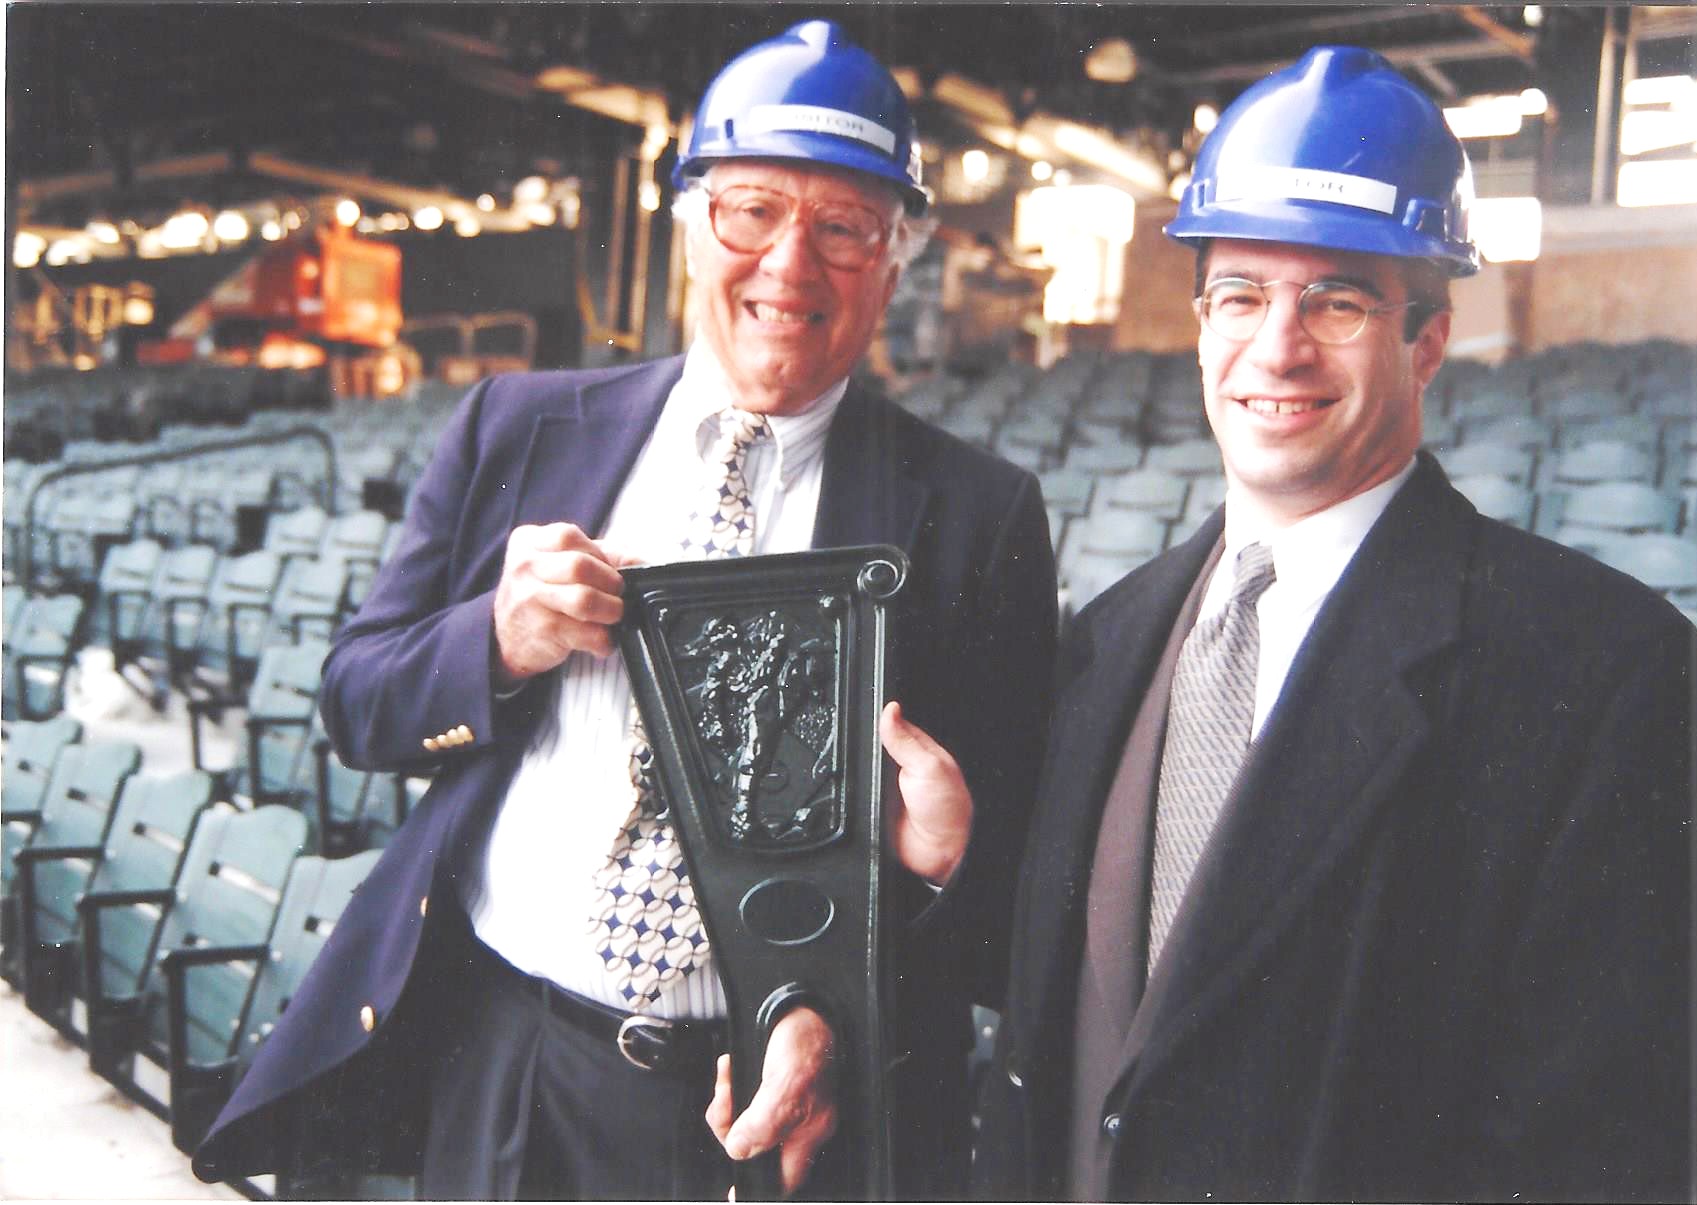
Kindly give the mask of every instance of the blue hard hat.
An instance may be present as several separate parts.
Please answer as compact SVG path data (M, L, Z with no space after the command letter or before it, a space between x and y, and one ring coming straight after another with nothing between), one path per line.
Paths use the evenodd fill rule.
M924 213L930 197L921 186L917 132L902 92L890 73L864 50L850 43L841 27L832 21L814 20L797 24L780 36L751 47L725 66L708 88L697 111L691 135L674 172L674 184L681 189L689 179L701 175L717 161L744 158L788 160L843 168L871 175L897 187L910 214Z
M1324 46L1311 49L1299 62L1256 83L1229 106L1201 148L1177 214L1164 233L1185 243L1218 238L1272 241L1436 261L1455 277L1475 273L1481 264L1467 228L1474 187L1467 155L1437 106L1378 54L1356 47Z

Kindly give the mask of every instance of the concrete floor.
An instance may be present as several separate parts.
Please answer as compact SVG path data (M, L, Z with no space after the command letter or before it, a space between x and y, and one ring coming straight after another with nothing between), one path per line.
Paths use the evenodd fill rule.
M241 1195L227 1186L202 1184L190 1171L188 1158L171 1144L168 1126L89 1070L85 1053L27 1011L18 992L0 982L0 1147L0 1200L242 1200Z

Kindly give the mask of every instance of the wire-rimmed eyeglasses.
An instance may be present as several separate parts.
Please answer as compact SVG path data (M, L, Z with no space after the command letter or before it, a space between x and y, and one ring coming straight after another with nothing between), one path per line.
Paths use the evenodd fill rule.
M1249 342L1264 323L1271 304L1266 291L1277 285L1288 284L1302 287L1297 303L1298 324L1316 342L1335 346L1355 340L1372 316L1422 305L1416 300L1380 305L1376 296L1359 286L1343 282L1322 280L1305 285L1296 281L1255 281L1234 277L1223 277L1210 282L1193 303L1200 321L1212 332L1232 342Z
M774 246L797 214L802 216L811 246L826 264L842 270L863 270L881 254L890 237L890 224L869 207L847 202L806 202L781 192L749 185L735 185L710 195L709 208L711 228L719 242L734 253L758 254Z

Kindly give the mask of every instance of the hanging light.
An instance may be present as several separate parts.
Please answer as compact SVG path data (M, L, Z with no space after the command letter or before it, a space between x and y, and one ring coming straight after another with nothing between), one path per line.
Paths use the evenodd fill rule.
M657 211L660 206L660 191L658 185L652 181L644 181L640 186L638 192L638 202L641 208L648 212Z
M547 181L540 176L533 175L520 180L514 187L513 196L516 205L532 205L543 201L547 195L548 187Z
M352 227L358 222L361 215L361 209L358 203L350 198L342 198L336 202L334 209L334 216L337 223L344 227Z
M1039 182L1048 181L1053 174L1054 168L1048 161L1039 159L1031 164L1030 173L1033 179Z
M48 247L47 241L39 235L31 231L24 230L18 232L14 239L13 256L13 264L20 269L33 268L39 263Z
M278 241L283 237L284 229L281 221L274 219L268 219L262 223L260 231L263 240L273 242Z
M444 213L439 207L432 205L426 205L415 211L412 217L413 223L419 230L432 231L440 228L444 222Z
M462 237L473 237L481 233L481 225L474 215L468 213L460 215L455 221L454 230Z
M1200 103L1195 108L1193 114L1193 126L1200 133L1205 135L1211 132L1217 124L1219 117L1219 111L1214 105L1207 103Z
M486 192L479 195L476 199L476 206L480 211L487 212L492 212L496 206L495 199L492 194Z
M117 245L120 241L120 234L118 228L112 222L100 219L89 220L84 232L97 242L107 245Z
M980 148L972 148L963 153L961 159L962 174L968 183L976 184L985 180L989 173L990 163L988 154Z
M239 242L248 238L251 232L250 222L239 210L228 209L219 213L212 223L212 232L220 240L226 242Z

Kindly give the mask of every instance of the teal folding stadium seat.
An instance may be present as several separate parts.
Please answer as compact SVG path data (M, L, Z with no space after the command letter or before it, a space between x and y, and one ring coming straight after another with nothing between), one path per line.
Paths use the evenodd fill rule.
M1611 538L1599 543L1596 552L1598 559L1636 578L1683 608L1697 606L1697 542L1661 532L1648 532Z
M1674 532L1678 531L1682 505L1681 499L1638 482L1611 482L1577 488L1562 496L1560 520L1555 535L1560 542L1589 551L1597 547L1601 538L1614 534L1632 534L1642 532Z
M263 807L247 813L212 807L197 822L174 887L163 891L90 892L79 905L83 926L90 1068L147 1102L133 1074L137 1055L167 1069L177 1050L186 1059L207 1063L225 1056L236 1033L253 981L252 965L221 962L184 968L192 1002L174 1045L167 1001L174 954L186 964L215 948L263 946L270 935L290 867L305 845L307 821L299 812L284 807ZM164 918L145 957L145 968L136 990L122 994L105 991L98 968L88 968L89 950L104 948L104 913L145 903L164 909ZM149 1106L163 1113L162 1101Z
M1505 477L1486 474L1455 476L1451 482L1483 515L1528 531L1533 530L1538 496L1523 483Z
M134 774L124 779L103 840L82 845L43 846L33 842L18 862L18 886L23 974L28 1007L61 1028L70 1027L69 1000L78 987L80 926L76 902L90 891L170 886L196 816L212 801L213 777L198 770L163 776ZM153 926L128 912L108 918L106 938L120 948L132 925L150 939ZM122 983L124 969L103 958L101 971Z
M113 547L106 555L99 575L92 623L91 642L111 648L120 666L139 653L147 615L164 550L156 540L140 539Z
M330 519L324 510L316 506L306 506L296 510L271 515L267 524L264 543L265 550L275 554L286 563L296 557L316 557Z
M0 703L5 719L43 719L61 710L64 700L64 681L75 651L84 611L84 600L75 594L27 598L19 606L5 637L3 694Z
M1656 483L1659 472L1659 458L1656 452L1633 444L1608 441L1586 443L1558 452L1550 469L1540 482L1541 488L1586 486L1604 483L1634 482L1649 485Z
M1170 523L1177 520L1184 512L1190 479L1172 472L1149 468L1126 473L1106 480L1097 496L1093 510L1098 513L1103 509L1137 511L1155 516Z
M1198 438L1175 444L1150 446L1144 464L1145 469L1159 470L1185 477L1212 476L1221 473L1221 459L1218 447L1212 439Z
M1535 481L1539 456L1534 450L1514 445L1470 441L1459 447L1444 449L1438 457L1447 474L1453 478L1486 476L1504 479L1528 489Z
M303 805L300 764L310 749L316 698L328 644L313 639L298 645L279 645L264 650L247 697L246 746L228 776L231 795L239 803L251 807L277 802L296 807ZM219 707L220 701L195 699L189 702L191 751L195 766L201 767L200 721Z
M167 959L171 1138L180 1151L194 1150L255 1055L272 1032L356 888L364 881L381 852L376 850L336 861L308 854L294 859L267 942L242 945L225 945L206 950L183 949ZM252 967L253 984L237 1025L222 1049L209 1057L206 1051L214 1043L190 1041L191 1026L197 1018L205 1029L208 1011L200 999L200 985L209 967L242 963ZM212 1006L221 1022L227 1014L221 1001Z

